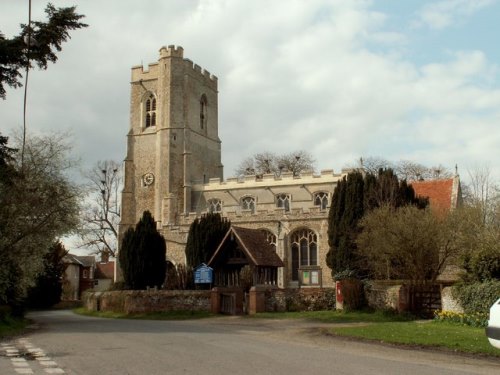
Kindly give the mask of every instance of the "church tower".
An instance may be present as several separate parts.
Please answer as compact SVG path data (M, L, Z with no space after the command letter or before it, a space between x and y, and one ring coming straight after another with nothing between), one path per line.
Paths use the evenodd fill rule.
M191 189L192 185L206 182L211 178L223 178L223 168L221 162L221 142L218 135L218 101L217 78L189 60L184 58L182 47L169 46L161 48L158 63L149 64L147 71L141 66L132 67L131 82L130 121L127 145L127 153L124 163L124 186L122 194L122 211L120 227L121 235L130 226L135 225L145 210L150 210L160 227L178 225L180 216L191 212L192 198Z

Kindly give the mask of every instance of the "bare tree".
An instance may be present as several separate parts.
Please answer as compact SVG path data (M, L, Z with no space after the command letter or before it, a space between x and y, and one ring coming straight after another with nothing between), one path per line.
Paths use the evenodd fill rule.
M300 150L289 154L279 155L269 152L258 153L243 160L235 171L237 175L261 175L274 173L275 175L279 175L283 172L292 172L294 176L298 176L301 172L314 170L314 165L315 161L307 151Z
M439 218L429 210L422 210L412 206L406 206L396 209L387 206L383 206L368 213L361 221L362 231L357 240L359 255L365 260L367 268L372 271L372 276L376 278L389 279L406 279L416 284L424 282L434 282L448 264L455 260L459 252L456 239L456 222L453 215L449 215L444 218Z
M483 165L468 170L468 175L469 183L464 185L464 199L466 204L477 208L481 211L482 220L484 224L492 220L496 217L495 213L498 212L500 204L500 186L493 180L489 166Z
M81 242L80 247L90 248L97 254L115 257L117 248L118 226L120 219L120 213L119 194L122 184L122 171L120 165L114 161L107 160L105 161L100 161L91 169L85 172L84 175L87 180L87 203L83 211L82 218L82 228L80 232Z
M358 162L348 165L347 168L360 169L364 170L367 173L378 175L380 169L392 169L400 180L415 181L419 180L440 179L450 178L454 175L447 168L441 165L430 167L425 166L425 165L406 160L401 160L397 162L392 162L380 157L361 157Z
M33 285L37 275L42 271L44 257L53 242L58 238L72 233L77 230L80 199L80 190L70 177L70 171L75 167L76 161L70 157L71 150L67 134L51 134L41 137L28 137L26 141L24 169L21 165L20 150L22 143L22 135L15 136L13 149L3 148L0 162L2 174L0 181L0 255L2 262L0 269L0 303L14 303L26 293L27 288Z

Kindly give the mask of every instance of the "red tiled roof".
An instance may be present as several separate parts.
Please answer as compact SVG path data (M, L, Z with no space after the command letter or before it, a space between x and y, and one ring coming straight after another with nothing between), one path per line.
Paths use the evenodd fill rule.
M96 279L114 279L114 263L115 262L112 261L105 263L96 263L96 267L95 276Z
M432 210L444 211L448 211L451 209L456 207L453 197L454 196L453 192L454 178L449 179L414 181L410 182L415 192L416 196L425 197L429 197L430 206Z

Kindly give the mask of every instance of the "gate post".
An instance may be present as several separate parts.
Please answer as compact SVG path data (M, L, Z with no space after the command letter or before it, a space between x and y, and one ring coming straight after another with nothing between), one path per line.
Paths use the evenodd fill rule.
M213 288L211 291L211 313L215 314L219 314L220 312L220 306L221 300L220 293L218 289L219 288Z
M253 286L250 288L249 295L249 314L255 314L261 312L265 312L265 288L263 287L259 287Z

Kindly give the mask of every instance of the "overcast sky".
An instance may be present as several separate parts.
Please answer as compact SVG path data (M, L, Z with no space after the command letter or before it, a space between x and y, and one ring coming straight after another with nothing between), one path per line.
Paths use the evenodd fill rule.
M88 28L71 32L71 40L63 45L58 61L45 71L35 70L30 73L28 101L28 132L73 131L74 151L87 167L99 160L123 160L129 123L130 67L157 61L160 46L179 45L184 48L184 55L219 78L219 129L226 177L232 176L236 167L245 157L264 151L286 153L301 149L309 151L316 160L317 169L340 169L364 156L375 156L394 161L410 160L430 166L441 164L453 170L456 163L463 178L472 167L489 165L496 179L500 178L500 53L498 42L500 31L500 3L496 0L250 0L105 0L50 0L56 6L77 5L77 12L85 15ZM8 135L22 124L22 89L8 89L6 101L0 100L0 132ZM19 32L19 23L28 21L28 0L1 0L0 29L8 38ZM43 19L46 0L32 0L33 19Z

